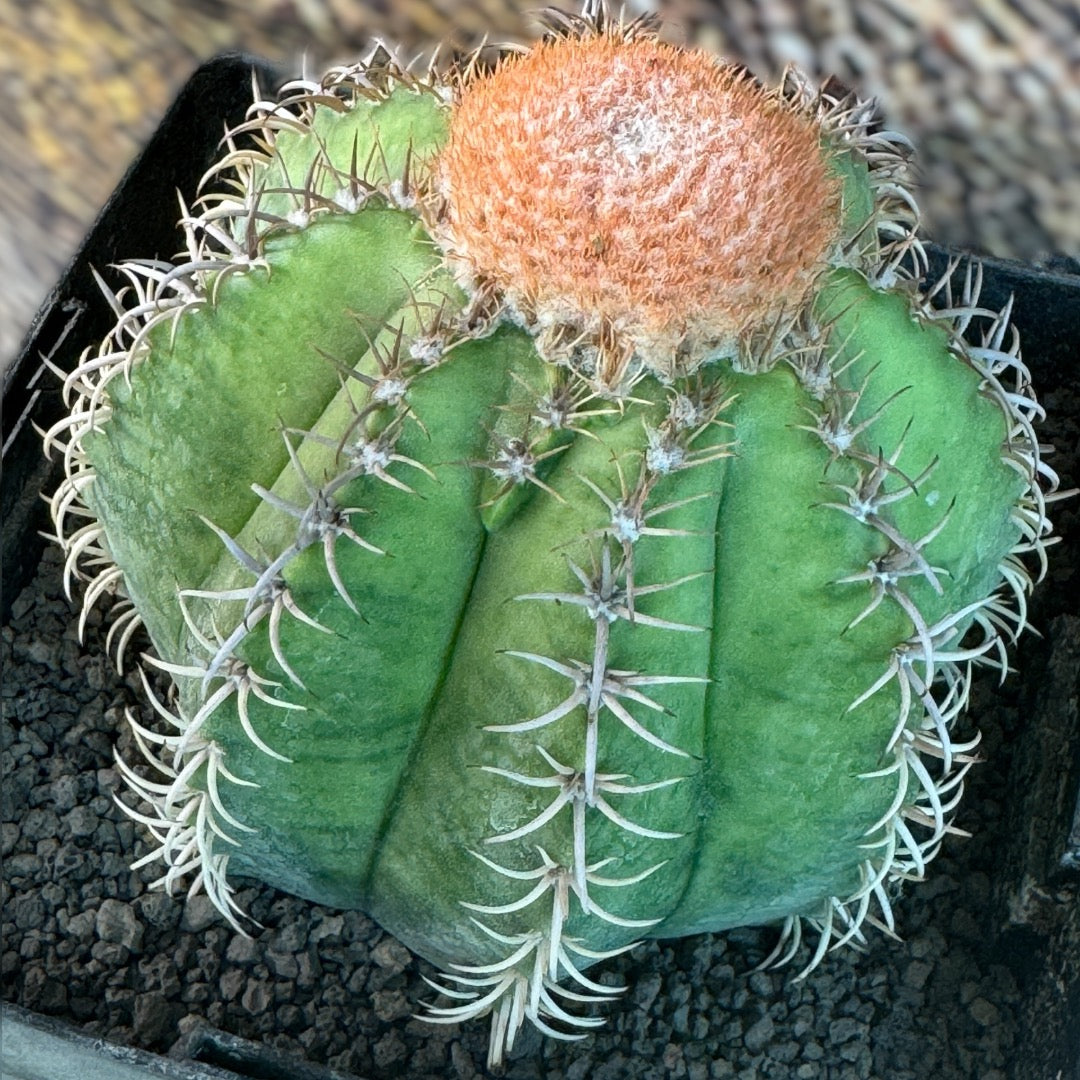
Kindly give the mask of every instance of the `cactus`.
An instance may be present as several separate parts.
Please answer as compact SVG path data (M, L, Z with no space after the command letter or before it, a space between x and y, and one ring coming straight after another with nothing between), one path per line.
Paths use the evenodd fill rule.
M176 264L128 262L112 334L65 378L69 416L45 435L67 466L51 507L70 577L86 576L85 607L116 593L112 640L121 661L140 623L154 645L140 669L158 724L129 717L143 761L118 763L139 804L120 806L150 829L167 888L186 878L242 930L231 877L246 874L320 903L363 909L444 973L427 1018L447 1023L492 1013L491 1062L499 1062L526 1018L553 1037L581 1038L602 1021L587 1004L618 993L586 972L641 939L776 922L783 931L770 963L793 957L806 925L819 931L809 970L831 946L892 925L898 884L919 877L949 832L979 737L953 737L975 663L1007 668L1005 648L1023 628L1032 576L1020 557L1043 554L1050 532L1044 504L1056 485L1031 426L1040 415L1008 316L978 308L978 268L919 291L924 264L903 136L878 129L872 104L814 89L794 70L774 90L702 53L661 43L651 19L617 22L593 2L580 15L548 14L548 35L531 49L417 73L380 48L363 63L285 87L280 101L257 101L180 222L188 249Z

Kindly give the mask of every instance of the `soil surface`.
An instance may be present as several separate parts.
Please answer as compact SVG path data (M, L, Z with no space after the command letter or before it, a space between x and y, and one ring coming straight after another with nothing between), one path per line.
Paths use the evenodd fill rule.
M979 679L966 723L982 727L985 762L974 769L956 823L973 836L948 838L925 883L911 887L895 906L901 942L871 932L867 951L834 951L806 980L792 981L808 949L785 971L754 972L777 940L772 928L649 943L600 967L602 980L629 984L600 1031L581 1043L560 1043L524 1030L503 1072L508 1078L783 1078L787 1080L1072 1080L1080 1055L1077 1031L1063 1037L1068 1016L1080 1015L1080 914L1076 878L1053 869L1065 842L1070 756L1077 754L1077 673L1080 669L1080 498L1057 505L1054 519L1066 542L1051 550L1050 578L1037 591L1031 619L1044 636L1026 635L1009 680ZM260 1043L284 1058L318 1063L350 1078L467 1078L485 1075L487 1023L435 1028L411 1016L431 993L420 977L429 969L363 915L318 907L252 883L237 899L263 925L249 939L228 928L203 896L172 898L148 888L156 869L128 869L147 841L112 801L120 785L113 752L134 753L122 714L139 701L137 676L117 677L104 654L104 625L94 613L80 645L56 550L49 550L2 632L3 694L3 996L108 1040L180 1055L192 1045L193 1032L205 1025ZM1067 488L1079 482L1080 398L1054 385L1052 373L1041 396L1051 417L1042 434L1060 449L1051 460Z

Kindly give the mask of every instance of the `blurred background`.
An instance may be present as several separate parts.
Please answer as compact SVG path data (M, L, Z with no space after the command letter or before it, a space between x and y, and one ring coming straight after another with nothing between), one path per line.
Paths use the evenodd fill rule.
M929 236L943 243L1026 261L1080 253L1080 6L1070 0L663 0L630 0L628 13L656 10L668 21L665 37L702 45L773 80L790 60L820 79L830 74L880 101L887 125L904 131L919 145L919 195ZM186 79L201 62L222 50L247 49L313 75L330 62L354 60L376 35L418 51L446 37L465 48L485 35L495 41L534 36L533 0L0 0L0 281L0 371L15 353L38 307L111 191Z

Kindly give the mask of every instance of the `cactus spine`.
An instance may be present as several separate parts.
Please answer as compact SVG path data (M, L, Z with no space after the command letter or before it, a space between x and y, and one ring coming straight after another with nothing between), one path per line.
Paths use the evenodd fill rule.
M151 831L167 888L188 877L241 929L229 875L249 874L315 901L364 909L446 973L428 1017L442 1023L493 1013L491 1059L499 1062L525 1018L557 1038L579 1038L602 1020L579 1006L615 993L586 970L639 940L776 920L784 927L773 961L795 954L806 922L820 931L811 967L832 943L861 939L867 921L891 930L895 884L921 875L948 832L979 738L953 738L975 662L1006 667L1005 646L1022 630L1031 577L1020 556L1043 553L1050 531L1043 490L1056 487L1031 426L1040 414L1007 315L979 309L977 268L955 298L947 281L920 293L923 261L902 136L875 130L871 105L815 91L794 71L775 92L705 56L659 43L648 19L618 25L595 3L580 16L550 14L550 36L529 53L418 76L383 52L256 104L210 176L197 212L181 212L187 251L177 264L128 262L114 332L65 379L70 416L45 436L65 453L66 479L51 501L70 576L88 576L85 607L115 592L120 657L141 622L154 644L144 661L174 680L165 701L143 676L159 725L130 720L145 762L119 764L142 807L121 806ZM975 318L985 326L978 347L961 338Z

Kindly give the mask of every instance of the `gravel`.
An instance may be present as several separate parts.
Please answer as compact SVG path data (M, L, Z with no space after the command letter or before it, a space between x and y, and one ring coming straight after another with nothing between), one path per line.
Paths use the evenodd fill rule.
M139 699L136 676L117 677L104 656L102 618L92 613L80 646L55 551L47 550L35 581L18 597L2 634L3 878L2 973L5 999L73 1023L90 1035L163 1053L183 1054L192 1031L203 1025L262 1044L275 1054L367 1079L485 1076L486 1022L456 1027L429 1026L411 1015L430 992L420 976L431 971L361 913L330 910L245 882L237 898L261 925L249 939L228 928L203 896L171 898L148 889L156 871L128 867L148 844L112 800L120 785L112 750L132 751L122 714ZM1080 913L1074 883L1048 884L1024 831L1034 787L1021 777L1035 755L1038 774L1054 775L1061 747L1038 748L1051 723L1075 724L1080 619L1066 607L1080 580L1076 542L1053 551L1051 581L1039 591L1033 618L1046 636L1025 640L1015 676L1000 688L984 677L974 691L972 709L984 730L985 763L975 769L957 822L972 838L950 837L924 884L911 888L895 907L902 942L871 933L868 950L832 952L810 977L794 982L793 972L754 972L776 941L773 928L646 943L602 968L601 981L630 984L601 1030L583 1043L564 1044L524 1031L504 1071L512 1079L778 1078L804 1080L1055 1080L1048 1064L1080 966ZM1065 451L1053 459L1067 486L1076 483L1077 401L1052 394L1050 403L1066 425L1048 434ZM1061 532L1078 537L1076 499L1055 513Z

